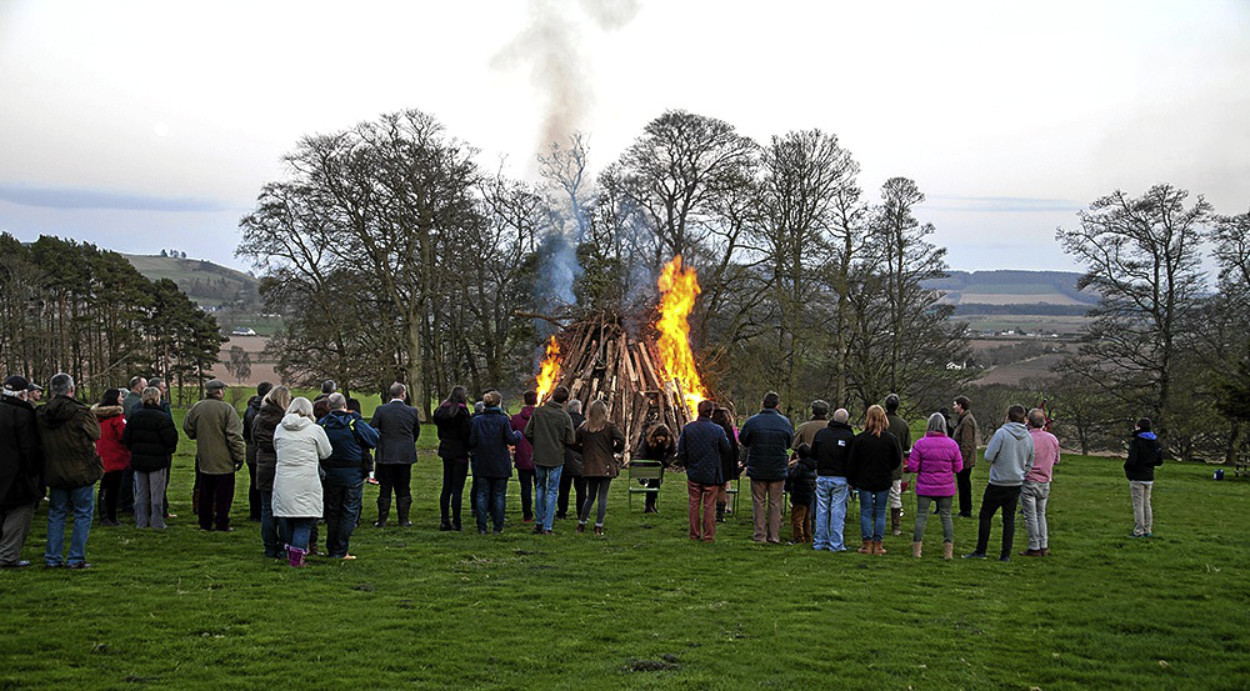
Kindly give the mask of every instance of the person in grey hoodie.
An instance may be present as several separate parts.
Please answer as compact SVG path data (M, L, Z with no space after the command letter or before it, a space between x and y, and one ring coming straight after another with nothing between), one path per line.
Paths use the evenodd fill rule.
M1034 447L1033 440L1024 423L1027 411L1022 405L1011 405L1007 412L1007 421L995 432L986 449L984 458L990 465L989 481L983 496L979 517L978 541L975 551L963 558L985 559L988 545L992 518L999 509L1003 510L1003 531L1000 561L1010 561L1014 532L1014 524L1018 501L1023 483L1034 463Z

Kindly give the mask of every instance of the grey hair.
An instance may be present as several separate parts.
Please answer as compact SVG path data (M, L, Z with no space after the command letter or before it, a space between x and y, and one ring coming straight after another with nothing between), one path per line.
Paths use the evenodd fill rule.
M52 377L49 383L49 388L54 396L68 396L70 391L75 389L75 382L71 375L62 372L57 374Z
M308 418L313 418L313 404L306 398L301 396L292 400L286 411L287 414L293 414Z
M389 396L393 399L400 399L404 398L407 390L405 385L396 381L389 388Z
M1028 421L1030 426L1037 429L1041 429L1045 427L1046 421L1046 414L1039 408L1034 408L1027 413Z
M836 422L846 424L849 420L849 412L844 408L839 408L834 412L833 416L833 420Z
M578 399L571 399L567 404L567 412L572 413L581 413L582 407L582 402Z
M945 435L948 422L945 416L939 412L935 412L928 418L927 427L927 432L939 432Z
M346 398L342 393L332 393L327 399L327 404L331 410L341 410L346 409L347 405Z

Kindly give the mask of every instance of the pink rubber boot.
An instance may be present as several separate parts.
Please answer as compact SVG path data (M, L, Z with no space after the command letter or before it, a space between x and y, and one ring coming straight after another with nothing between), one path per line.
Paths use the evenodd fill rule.
M289 545L287 546L289 566L295 568L301 568L305 566L305 556L309 550L297 548Z

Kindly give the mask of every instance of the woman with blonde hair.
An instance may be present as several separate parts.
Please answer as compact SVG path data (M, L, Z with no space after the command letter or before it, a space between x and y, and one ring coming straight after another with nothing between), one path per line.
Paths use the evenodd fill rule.
M273 515L283 521L283 533L288 540L287 549L289 565L293 567L302 567L307 553L311 531L324 512L323 490L320 475L320 461L330 456L333 449L324 428L314 422L312 404L307 398L297 397L289 405L281 422L274 433L273 443L276 459L272 501Z
M858 552L864 554L884 555L886 551L882 545L885 528L885 516L893 471L902 461L902 450L898 441L888 430L890 421L881 405L873 405L868 409L864 429L852 442L849 455L849 478L860 494L861 531L862 545Z
M611 480L619 474L619 466L615 455L625 449L625 438L620 429L608 419L607 404L602 400L595 400L589 406L586 420L576 431L576 446L580 449L583 459L583 473L587 483L587 495L584 505L580 507L578 533L584 532L593 503L598 499L598 510L594 531L594 535L602 535L606 511L606 502Z
M256 448L256 486L260 496L261 513L260 528L265 557L276 558L283 556L282 541L273 512L273 488L277 457L274 445L274 435L292 401L290 390L285 386L275 386L263 397L258 411L252 420L251 438Z

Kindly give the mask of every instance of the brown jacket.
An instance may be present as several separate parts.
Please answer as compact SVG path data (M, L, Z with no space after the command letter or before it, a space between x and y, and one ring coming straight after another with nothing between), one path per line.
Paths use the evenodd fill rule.
M246 461L246 448L242 433L242 423L238 414L233 406L221 400L209 397L195 404L188 412L184 421L184 432L197 443L196 461L199 472L209 475L220 475L231 474Z
M619 473L619 465L614 456L625 448L625 439L623 433L615 424L609 422L605 428L596 432L589 431L585 423L576 430L576 444L581 450L584 465L583 476L588 478L597 477L616 477Z
M979 437L977 421L970 411L966 411L960 416L956 425L953 438L958 443L963 459L963 466L966 471L973 468L976 462Z
M94 443L102 436L99 423L88 407L68 396L56 396L46 405L36 409L36 419L45 461L45 478L48 485L60 489L72 489L94 484L104 475L103 465Z

